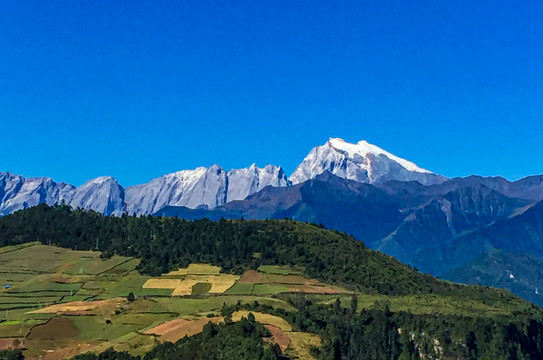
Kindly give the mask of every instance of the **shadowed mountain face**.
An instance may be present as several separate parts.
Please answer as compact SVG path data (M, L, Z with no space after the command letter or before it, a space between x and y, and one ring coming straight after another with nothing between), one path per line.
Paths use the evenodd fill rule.
M474 284L490 285L506 289L528 300L541 305L541 293L543 293L543 259L540 257L499 250L491 250L442 276L442 277L452 281L476 285Z
M523 207L529 204L527 200L509 198L480 184L461 184L453 190L449 188L444 190L451 190L443 195L437 193L424 203L412 209L406 210L407 215L394 232L374 245L378 249L396 257L401 261L417 266L423 271L441 275L444 271L444 267L450 262L448 253L441 250L446 247L455 247L456 239L475 230L491 224L498 220L507 218Z
M314 179L286 188L276 188L268 187L242 201L234 201L209 210L168 207L156 213L157 215L176 216L192 219L206 217L211 219L244 217L248 219L281 218L285 217L322 224L326 227L349 233L373 248L394 256L400 260L423 271L455 280L472 283L482 282L486 285L504 286L502 270L490 265L489 255L500 249L507 254L507 266L521 268L529 261L543 261L543 202L538 202L541 183L539 176L511 183L501 178L472 177L452 179L440 184L425 186L417 182L388 181L374 186L340 178L326 172ZM529 277L538 276L538 272L530 272L530 276L510 287L512 291L542 305L543 300L534 290L542 280ZM478 260L477 265L469 265Z
M503 219L472 232L459 237L455 239L454 243L441 245L442 250L449 253L448 260L446 266L451 269L465 263L464 254L455 249L470 248L473 257L483 255L489 252L489 249L498 249L513 253L530 255L539 258L543 258L543 202L539 202L521 209L516 216Z

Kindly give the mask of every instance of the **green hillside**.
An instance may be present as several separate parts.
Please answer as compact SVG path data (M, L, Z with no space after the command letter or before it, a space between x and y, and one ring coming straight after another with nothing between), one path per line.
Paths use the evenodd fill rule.
M254 358L347 359L418 359L422 356L444 359L539 359L543 357L543 313L541 309L504 291L482 286L465 286L439 280L414 270L381 253L369 249L349 236L311 225L287 220L243 221L189 221L173 218L143 217L104 217L93 212L41 205L0 219L0 282L8 287L0 291L0 349L20 347L27 358L61 359L90 351L95 354L79 355L81 359L142 357L149 359L205 358L240 358L240 351L259 355Z
M444 294L472 292L478 296L496 296L496 290L460 286L438 280L429 275L422 274L400 263L391 257L367 248L364 244L345 234L326 230L313 225L293 221L267 220L258 221L222 220L215 222L204 220L188 221L176 218L144 217L106 217L93 212L76 210L72 211L69 207L41 205L0 218L0 246L15 245L33 241L79 250L97 250L102 252L104 257L120 255L142 259L138 268L143 274L158 275L194 262L208 263L220 266L224 271L238 274L248 269L256 269L262 265L288 264L301 266L309 276L327 282L341 283L355 290L371 293L391 295L423 294L430 293ZM501 296L513 297L502 291Z

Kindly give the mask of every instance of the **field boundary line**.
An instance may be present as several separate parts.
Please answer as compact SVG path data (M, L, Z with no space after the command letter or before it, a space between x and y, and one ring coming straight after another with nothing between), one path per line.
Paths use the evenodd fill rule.
M101 272L96 274L96 276L99 276L103 274L108 271L110 271L114 269L119 266L120 266L136 258L131 257L126 260L112 267ZM120 276L124 276L129 272L133 270L131 270L125 272Z
M40 242L38 242L34 241L34 242L19 244L22 247L18 247L14 249L3 252L0 253L0 255L7 254L16 251L39 245L44 245Z

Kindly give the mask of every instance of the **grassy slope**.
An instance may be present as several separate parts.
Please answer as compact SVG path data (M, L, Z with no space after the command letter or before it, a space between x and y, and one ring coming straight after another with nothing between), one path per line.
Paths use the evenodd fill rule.
M57 315L29 313L29 311L44 307L48 304L87 299L109 299L116 296L126 296L130 290L141 297L133 302L122 300L119 307L96 312L90 316L67 315L77 332L76 337L65 340L73 344L91 344L90 349L104 350L100 343L108 339L117 349L129 350L136 354L148 351L156 341L151 336L139 334L146 329L177 317L195 318L220 311L224 304L233 305L239 302L248 304L254 302L291 311L296 310L285 301L273 297L274 293L287 291L286 284L280 284L281 278L287 283L300 274L300 270L284 266L268 266L263 268L259 280L270 279L277 283L255 284L238 283L224 295L210 296L197 295L179 298L169 296L172 290L158 289L141 289L148 278L127 267L129 263L134 267L138 263L129 258L106 260L100 259L97 252L67 250L52 246L34 245L4 253L0 247L0 261L11 266L2 268L0 277L5 278L12 271L16 272L28 265L30 255L40 254L39 260L34 259L30 262L42 272L39 283L30 278L16 284L10 289L0 291L0 304L5 310L0 313L0 337L27 338L34 328L38 328ZM512 303L508 297L487 300L460 296L431 294L394 296L357 292L359 309L370 308L377 302L389 301L392 311L407 311L417 314L449 314L482 317L500 316L514 318L520 313L536 315L538 311L522 300L516 298ZM338 297L347 308L352 296L348 293L334 295L308 295L315 303L332 304ZM47 341L41 341L38 337L29 342L30 349L27 354L38 354L47 350L50 345ZM77 258L83 259L88 273L71 273L72 265ZM72 286L71 296L65 291L50 291L53 286ZM63 284L55 282L60 278L64 281L78 281L73 284ZM95 273L95 269L102 269L102 273ZM45 293L53 296L44 297ZM27 271L34 271L27 267Z
M211 296L200 294L183 298L171 298L172 289L142 289L143 284L150 278L134 270L140 261L134 258L115 256L107 260L101 260L97 251L74 251L56 247L32 244L28 246L15 243L12 247L0 249L0 282L12 281L13 288L0 291L0 337L24 337L36 326L51 318L55 314L31 314L27 311L55 303L87 299L108 299L132 292L141 297L133 302L123 301L119 309L85 318L70 316L78 332L77 341L99 341L105 337L121 348L142 353L152 345L150 337L137 332L169 319L181 316L192 318L219 311L224 304L249 303L255 301L291 311L295 310L286 302L274 297L272 293L285 292L288 284L275 283L257 284L237 284L223 295ZM406 311L416 314L438 314L488 318L525 319L542 319L541 309L504 291L480 286L465 286L439 280L411 269L387 255L368 249L363 244L344 234L328 231L313 225L289 221L237 221L222 222L224 230L245 232L240 244L249 247L250 260L244 268L261 269L263 276L291 276L303 273L307 276L328 284L340 285L357 294L360 309L370 308L376 303L388 302L392 311ZM55 230L67 221L77 222L76 217L83 218L86 225L103 222L112 223L121 229L146 221L154 222L158 229L177 226L178 219L113 219L83 212L54 214L50 208L41 208L47 213L41 218L33 217L34 225ZM26 211L22 214L15 214L0 220L0 234L18 241L23 244L26 238L37 239L25 226ZM310 295L315 301L332 304L339 296L344 306L348 306L351 294L334 295ZM265 245L258 241L275 241L272 255L266 253ZM206 253L195 255L197 262L207 262ZM204 221L196 224L213 228L214 223ZM208 262L221 266L221 258ZM19 225L13 226L6 218L17 221ZM63 218L57 225L53 224L59 216ZM235 271L244 267L238 266L229 269ZM275 237L265 237L266 233L273 233ZM44 219L50 220L47 224L39 223ZM157 244L167 248L168 242ZM184 277L184 270L178 273ZM6 322L15 320L21 323ZM128 241L131 235L127 232Z
M340 283L354 290L376 294L393 295L427 294L456 295L460 294L477 298L512 297L506 293L481 287L466 287L438 280L429 275L420 273L400 263L391 257L367 248L360 242L349 236L300 222L275 220L253 221L240 220L212 222L205 220L190 222L175 218L131 217L105 217L90 211L73 211L65 207L51 207L41 205L0 218L0 244L13 245L38 240L45 244L52 243L66 248L95 249L96 245L105 253L133 256L141 259L140 270L148 274L159 274L197 262L209 263L222 267L227 272L242 272L247 269L256 269L260 266L289 264L304 268L307 275L328 283ZM70 272L85 271L86 264L73 264Z
M26 355L33 357L43 355L54 348L50 340L39 336L40 329L47 326L48 321L59 316L53 313L34 313L30 312L50 305L87 299L91 304L93 300L105 300L120 296L126 297L130 291L140 297L132 303L123 298L120 306L105 307L88 315L62 314L68 320L73 333L58 343L64 346L85 346L96 351L102 351L111 345L120 350L128 350L136 354L142 354L151 349L157 342L153 336L140 334L146 329L178 317L196 318L220 311L224 304L232 306L238 303L250 303L257 301L261 304L293 311L292 306L282 300L271 297L277 289L261 289L259 294L251 295L254 284L236 284L247 289L236 295L203 296L196 291L194 296L184 297L171 297L171 289L142 289L143 284L150 278L139 273L133 269L139 262L129 258L100 259L98 252L70 250L34 243L29 246L0 248L0 281L4 281L24 269L32 275L12 284L12 288L0 290L0 308L4 309L0 314L0 338L17 338L21 341L28 337ZM176 271L186 275L176 275L181 278L199 273L204 266L199 265ZM64 291L49 289L70 286L71 295ZM85 264L81 271L73 272L74 264ZM63 284L59 280L73 283ZM202 287L200 282L195 289ZM39 275L39 282L34 278ZM215 274L221 269L216 268Z

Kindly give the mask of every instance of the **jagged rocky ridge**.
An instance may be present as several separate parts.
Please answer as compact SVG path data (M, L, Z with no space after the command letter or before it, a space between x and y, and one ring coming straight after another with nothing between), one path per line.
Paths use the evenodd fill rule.
M330 172L337 176L365 183L379 183L387 180L410 181L417 181L425 185L439 183L445 180L443 176L436 175L364 141L352 145L338 138L328 140L324 145L315 147L297 168L289 180L281 167L270 165L259 169L255 164L243 169L234 169L228 172L216 165L171 173L152 180L148 183L124 188L112 177L101 177L91 180L79 187L63 183L58 183L48 178L25 178L5 172L0 174L0 215L5 215L17 210L43 203L52 204L64 202L74 207L80 207L97 211L107 215L136 214L152 214L166 206L183 206L193 209L201 207L213 208L235 200L242 200L268 186L285 187L305 181L326 172Z
M0 172L0 216L43 203L49 204L64 203L76 208L91 209L104 214L119 216L124 213L135 214L151 214L166 206L185 206L190 208L218 206L232 200L239 200L267 186L285 186L289 184L283 170L279 167L270 165L260 169L254 164L248 168L232 170L228 173L217 164L208 168L202 167L192 170L184 170L157 178L145 184L123 188L113 177L105 176L90 180L78 187L43 177L37 178L26 178L6 172Z

